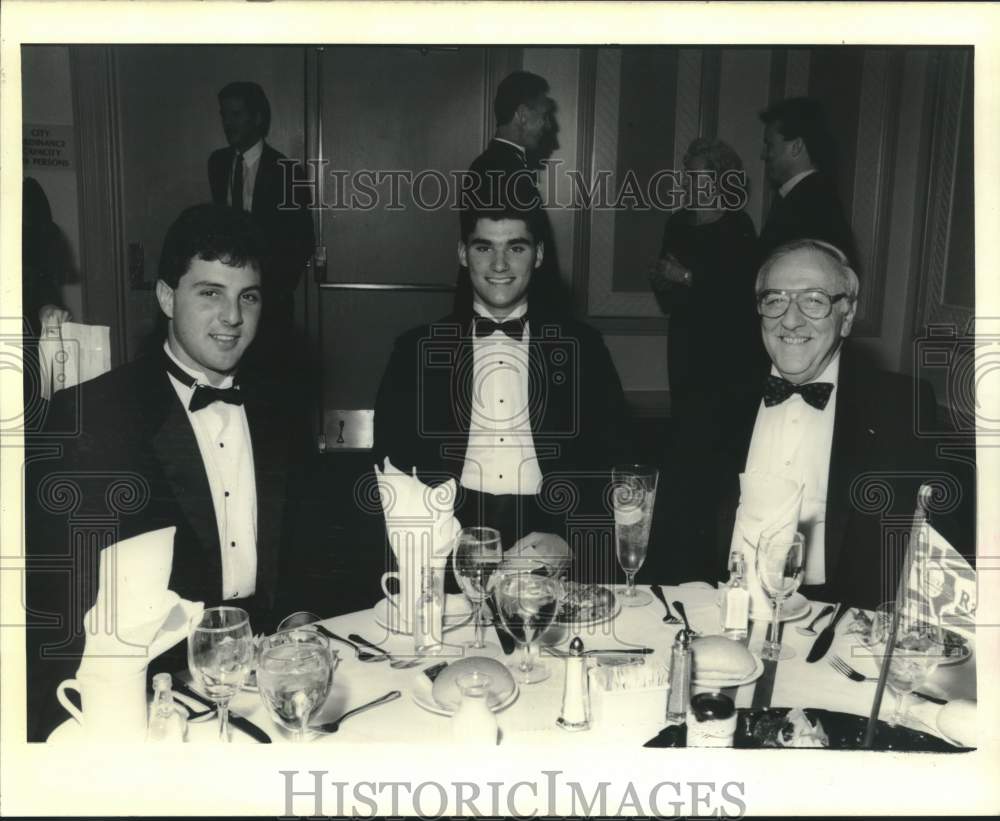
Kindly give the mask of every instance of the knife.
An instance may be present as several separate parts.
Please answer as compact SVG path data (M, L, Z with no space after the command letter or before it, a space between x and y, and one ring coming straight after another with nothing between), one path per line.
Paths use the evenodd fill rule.
M260 743L272 743L270 736L262 729L247 719L230 711L229 716L229 724L245 733ZM175 690L207 707L216 707L215 702L200 694L176 676L172 685Z
M511 655L515 648L515 641L500 625L500 620L495 603L491 597L487 597L486 602L491 612L496 633L500 644L505 655Z
M842 617L851 609L842 605L838 605L838 611L826 628L823 629L813 644L806 659L808 663L813 663L821 659L827 652L832 644L837 625Z

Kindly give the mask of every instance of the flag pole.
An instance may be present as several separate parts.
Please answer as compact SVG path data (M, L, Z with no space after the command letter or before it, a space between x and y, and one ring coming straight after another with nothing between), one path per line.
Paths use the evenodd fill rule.
M886 643L884 659L882 663L873 702L862 744L863 749L871 749L874 739L879 713L891 663L901 610L905 604L914 553L917 549L921 531L927 521L927 509L932 493L932 487L926 483L919 487L909 542L904 557L904 562L897 586L896 597Z

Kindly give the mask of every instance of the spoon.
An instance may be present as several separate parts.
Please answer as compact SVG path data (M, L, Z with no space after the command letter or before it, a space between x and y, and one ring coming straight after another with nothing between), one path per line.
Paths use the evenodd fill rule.
M390 702L400 697L402 693L398 690L393 690L378 698L344 713L334 721L310 727L310 730L331 734L336 733L339 729L341 723L348 718L361 712L376 706Z
M831 613L835 609L835 605L827 605L826 607L822 608L816 617L805 627L796 627L797 632L802 635L809 636L816 636L817 634L814 628L818 621Z
M352 641L376 651L380 653L389 660L390 667L397 669L405 669L410 668L420 663L420 659L407 659L397 658L374 643L357 634L352 633L348 635Z
M674 601L672 604L675 609L681 616L684 622L687 631L690 637L694 638L699 634L691 628L686 612L683 605L680 601Z
M354 649L358 660L364 662L378 662L386 660L387 656L368 652L362 649L354 643L336 634L319 624L315 624L315 629L329 638L342 643L346 644Z

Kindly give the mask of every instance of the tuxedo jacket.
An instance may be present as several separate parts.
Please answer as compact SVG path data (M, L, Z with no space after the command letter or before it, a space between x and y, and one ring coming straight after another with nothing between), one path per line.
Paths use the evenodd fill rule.
M623 391L611 357L598 331L569 318L547 320L529 310L529 415L534 446L543 477L541 497L555 496L570 483L575 506L563 511L564 516L590 512L607 514L601 494L610 467L631 458L632 446ZM397 339L376 399L374 452L379 465L386 456L400 469L408 472L415 466L424 482L435 485L452 478L460 482L467 448L473 389L473 358L470 314L453 314L432 324L412 329Z
M784 197L775 192L770 210L759 240L759 262L763 262L778 246L793 240L809 238L821 240L832 244L844 252L856 272L859 262L857 250L852 230L845 216L838 196L832 182L821 172L816 172L804 178Z
M268 260L265 265L265 276L281 295L292 292L297 285L303 269L313 252L314 243L312 221L305 207L307 199L303 185L293 188L293 179L304 179L304 173L299 165L284 167L278 162L287 158L268 144L264 142L255 179L251 213L270 245ZM228 198L231 172L235 154L235 148L228 147L215 150L209 157L208 172L212 201L225 206Z
M846 343L841 351L829 472L825 532L826 584L809 590L809 596L869 608L894 598L902 545L908 535L919 486L928 480L942 490L930 509L930 521L962 554L975 554L974 524L975 470L967 464L937 455L938 432L926 429L928 419L933 419L936 407L931 386L908 376L881 371L867 364L860 352ZM762 395L766 371L761 374L758 388L737 396L713 416L693 414L687 430L678 433L673 448L674 521L682 523L683 539L677 550L691 552L678 563L691 578L723 579L740 496L739 475L744 469Z
M218 528L208 479L193 428L165 370L166 354L161 351L56 395L52 412L53 429L76 431L63 439L63 458L36 462L29 477L28 564L28 604L39 616L28 637L29 708L39 736L64 717L54 699L54 685L75 672L84 644L82 617L93 604L97 592L99 553L103 545L164 527L176 526L169 588L182 597L212 606L229 603L249 610L255 631L273 628L279 561L289 484L298 456L292 415L273 390L248 376L240 382L252 444L257 506L257 570L255 596L230 602L222 601L222 574ZM40 646L61 643L59 657L41 661ZM45 628L45 614L57 614L62 623Z

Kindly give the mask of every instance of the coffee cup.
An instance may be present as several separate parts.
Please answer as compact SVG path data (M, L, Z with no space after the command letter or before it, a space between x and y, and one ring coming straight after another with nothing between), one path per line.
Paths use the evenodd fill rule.
M59 702L82 728L87 740L98 741L131 742L144 741L147 727L146 673L144 668L127 674L107 676L80 674L59 684L56 695ZM75 690L80 696L81 708L77 708L67 696L67 690Z

